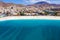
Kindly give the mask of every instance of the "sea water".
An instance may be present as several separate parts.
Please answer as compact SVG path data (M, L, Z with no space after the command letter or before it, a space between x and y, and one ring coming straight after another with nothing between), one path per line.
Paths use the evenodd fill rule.
M60 20L8 20L6 21L0 21L0 40L60 40Z

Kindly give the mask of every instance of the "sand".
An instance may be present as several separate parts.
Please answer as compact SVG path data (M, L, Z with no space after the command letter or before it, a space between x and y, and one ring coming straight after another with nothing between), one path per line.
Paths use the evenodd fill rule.
M58 16L7 16L9 17L4 17L0 18L0 21L11 20L16 20L27 19L27 20L30 19L38 19L42 20L40 19L52 20L60 20L60 17Z

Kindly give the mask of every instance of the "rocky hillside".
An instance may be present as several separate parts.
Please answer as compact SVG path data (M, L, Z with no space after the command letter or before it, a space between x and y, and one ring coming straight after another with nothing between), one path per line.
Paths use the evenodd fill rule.
M13 5L21 7L25 6L26 5L18 4L10 3L0 2L0 7L6 7L13 6Z

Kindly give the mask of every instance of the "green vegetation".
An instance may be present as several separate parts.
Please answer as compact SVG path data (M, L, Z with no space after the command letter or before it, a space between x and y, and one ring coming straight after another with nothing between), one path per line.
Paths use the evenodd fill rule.
M20 12L20 15L23 16L25 15L24 12Z

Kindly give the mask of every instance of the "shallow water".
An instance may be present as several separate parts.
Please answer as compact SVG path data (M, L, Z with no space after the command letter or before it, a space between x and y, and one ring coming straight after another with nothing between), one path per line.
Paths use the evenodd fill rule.
M5 21L1 21L0 24L0 40L60 40L60 20L9 20Z

